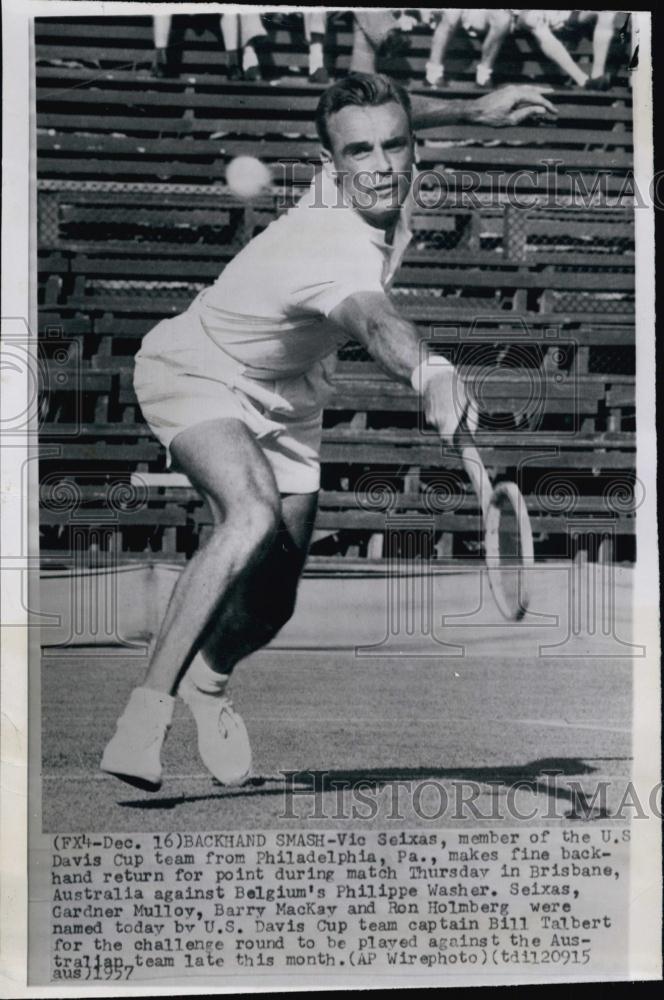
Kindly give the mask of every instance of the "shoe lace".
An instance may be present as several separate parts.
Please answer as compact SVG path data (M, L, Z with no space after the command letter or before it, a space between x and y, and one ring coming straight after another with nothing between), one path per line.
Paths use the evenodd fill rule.
M227 739L230 735L229 732L228 723L225 719L226 715L231 720L235 714L233 703L230 698L224 696L221 702L218 717L218 724L219 730L223 738Z

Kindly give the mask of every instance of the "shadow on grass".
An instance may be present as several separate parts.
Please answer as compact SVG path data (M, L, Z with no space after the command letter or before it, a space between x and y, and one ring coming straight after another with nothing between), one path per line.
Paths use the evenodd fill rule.
M338 770L318 770L284 771L275 776L251 778L240 787L219 787L218 791L208 794L161 797L120 801L119 805L138 810L169 810L188 803L238 798L250 799L277 795L292 800L308 792L316 794L362 791L379 791L392 785L438 781L489 787L481 790L503 795L511 791L527 791L548 796L553 802L562 802L571 808L564 816L552 810L548 818L562 818L570 820L603 819L612 818L605 801L605 793L611 782L598 777L595 792L589 796L574 779L598 773L600 769L579 758L549 758L523 764L480 768L476 767L440 768L425 767L403 768L394 767ZM325 811L316 809L313 814L305 817L295 817L291 802L289 818L328 819ZM595 761L628 761L627 757L591 758ZM469 811L469 818L484 818ZM499 819L504 817L491 815L485 819Z

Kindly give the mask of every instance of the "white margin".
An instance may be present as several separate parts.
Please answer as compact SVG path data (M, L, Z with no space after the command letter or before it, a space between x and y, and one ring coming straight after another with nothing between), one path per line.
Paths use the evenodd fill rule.
M633 782L640 802L651 802L651 794L661 780L659 751L661 741L659 598L659 580L657 522L657 445L655 415L655 248L654 205L635 207L636 275L636 381L637 475L643 485L644 504L637 512L637 569L634 582L634 641L646 646L646 658L633 660ZM655 813L646 820L635 818L633 822L630 858L629 965L635 977L661 978L662 915L661 910L661 824ZM639 66L633 77L634 176L639 192L649 191L654 169L653 148L651 17L649 12L633 12L639 27Z
M648 801L651 789L660 781L659 595L656 498L654 246L654 210L636 209L637 355L637 413L638 439L637 474L645 487L646 499L637 519L638 571L635 575L635 640L646 645L649 655L634 668L634 782L640 801ZM2 671L0 689L2 715L0 775L0 997L88 996L89 989L27 988L27 643L26 613L21 602L21 573L3 571L0 592L0 621L10 624L1 631ZM47 16L143 15L154 12L150 3L52 0L2 0L3 77L2 272L1 317L30 317L30 159L30 87L29 35L34 17ZM630 970L638 979L661 977L661 832L658 818L633 823L630 906ZM651 21L649 12L633 12L640 26L640 68L634 75L634 169L639 191L647 190L653 171L652 128ZM19 447L4 447L0 440L0 557L22 556L14 551L27 510L27 498L20 495L21 469L26 452ZM3 420L24 408L27 397L26 373L2 372L1 412ZM130 988L95 987L95 996L142 995L173 995L182 989L148 986ZM160 13L217 13L221 5L213 3L159 4ZM207 986L187 989L188 994L233 992L236 987ZM246 10L248 5L226 4L224 10ZM326 987L303 983L301 990ZM279 8L284 11L303 9L295 5Z

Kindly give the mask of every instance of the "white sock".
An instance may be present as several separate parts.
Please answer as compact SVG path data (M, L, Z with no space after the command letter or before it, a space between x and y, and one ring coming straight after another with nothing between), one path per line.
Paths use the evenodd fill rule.
M492 69L484 64L479 62L476 68L476 83L480 86L485 86L490 82L492 74Z
M145 726L147 719L156 724L169 725L172 717L175 699L167 694L147 687L138 687L133 689L121 718L132 723L140 722L142 730Z
M311 42L309 49L309 75L315 73L318 69L323 67L323 46L321 42Z
M199 651L195 656L186 674L199 690L208 693L214 694L223 690L228 682L229 678L229 674L222 674L215 671L208 665L202 653Z
M258 57L252 45L248 45L244 48L243 53L242 67L245 71L258 65Z
M436 84L442 81L444 74L444 70L442 64L427 62L426 65L426 81L431 84Z

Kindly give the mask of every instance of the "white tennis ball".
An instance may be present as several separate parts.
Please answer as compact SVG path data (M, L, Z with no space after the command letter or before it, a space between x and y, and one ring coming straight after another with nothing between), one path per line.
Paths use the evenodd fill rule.
M226 171L226 180L228 188L238 197L244 200L252 200L269 188L272 182L272 176L268 167L260 160L252 156L243 155L235 158L229 162Z

